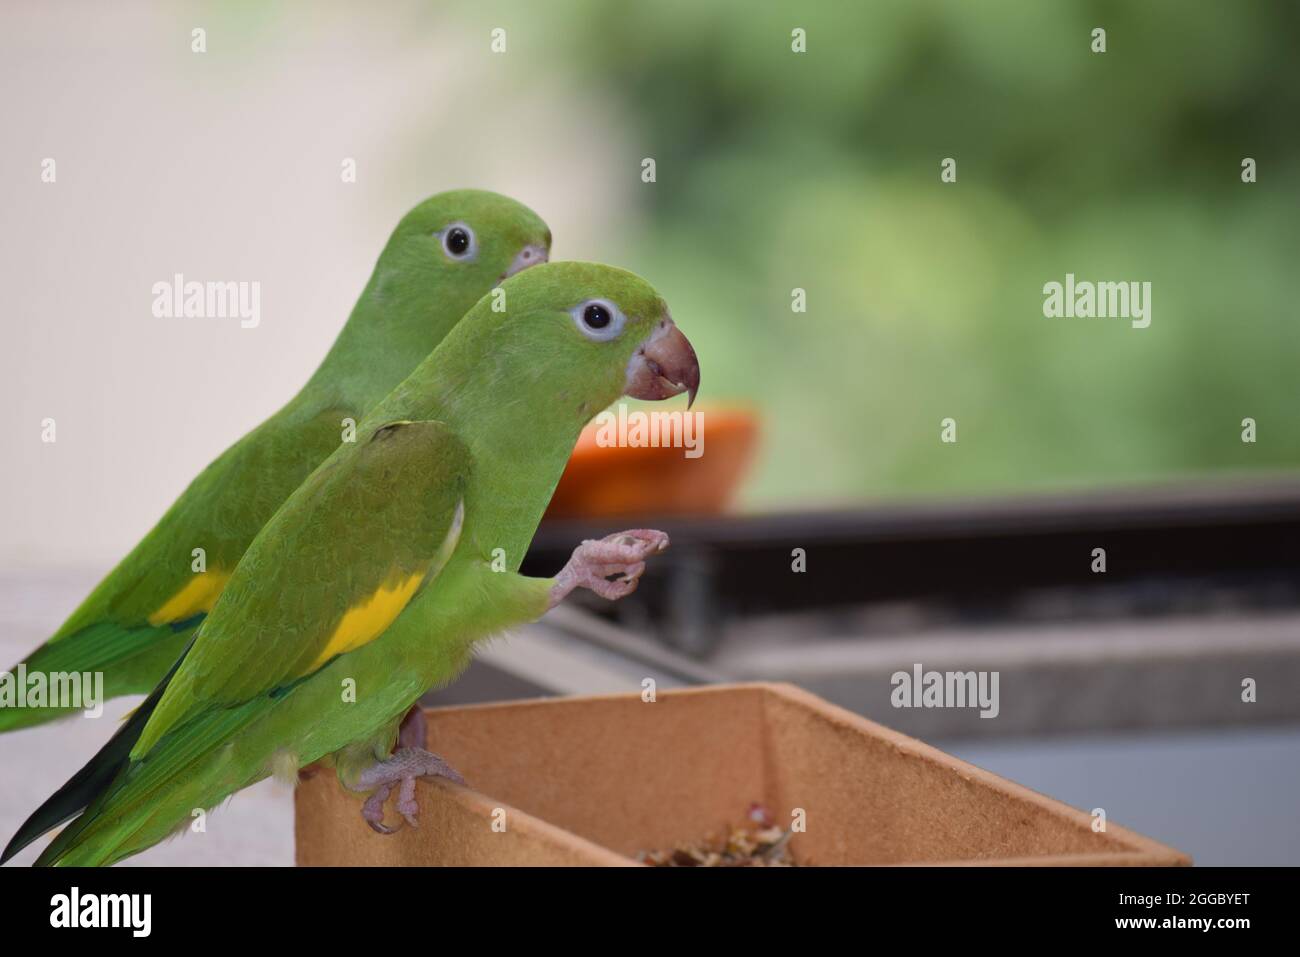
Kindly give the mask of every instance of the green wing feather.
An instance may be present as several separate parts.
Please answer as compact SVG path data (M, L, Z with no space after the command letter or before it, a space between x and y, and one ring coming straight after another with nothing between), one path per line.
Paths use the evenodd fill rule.
M413 596L442 568L459 536L470 454L453 432L438 422L402 422L386 424L359 438L358 447L342 449L309 478L254 541L208 618L131 754L141 756L168 730L207 708L235 706L312 673L336 654L348 651L348 642L339 642L340 630L351 626L354 646L376 638Z

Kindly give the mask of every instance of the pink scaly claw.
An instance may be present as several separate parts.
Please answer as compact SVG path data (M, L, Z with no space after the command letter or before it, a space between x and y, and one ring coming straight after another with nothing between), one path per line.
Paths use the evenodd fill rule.
M418 828L418 803L415 792L417 778L441 776L464 786L464 778L443 759L421 747L426 741L423 711L416 704L405 716L399 729L398 748L388 759L378 762L363 771L349 787L356 791L372 791L362 806L362 817L372 829L381 834L392 834L396 829L383 824L385 804L395 784L399 789L395 808L412 828Z
M396 830L383 824L384 806L395 784L400 786L396 808L410 826L418 827L418 803L415 796L415 784L417 779L425 777L443 777L461 785L465 784L463 777L439 756L419 748L400 748L387 759L376 763L363 771L349 787L356 792L372 791L362 807L362 817L378 833L389 834Z
M667 535L661 531L646 529L634 529L612 534L600 540L587 540L576 548L570 560L556 577L550 593L549 606L555 607L576 588L586 588L609 600L618 600L635 591L640 577L645 569L645 559L666 550L670 543ZM610 576L620 576L612 581Z
M384 805L391 791L391 785L381 785L367 798L362 807L362 817L373 830L381 834L393 834L397 829L383 824L384 812Z

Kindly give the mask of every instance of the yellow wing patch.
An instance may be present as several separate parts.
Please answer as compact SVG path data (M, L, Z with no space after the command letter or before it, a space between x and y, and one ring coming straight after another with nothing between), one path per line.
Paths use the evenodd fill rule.
M230 578L230 573L218 570L210 570L193 576L191 580L152 614L148 619L149 624L157 626L187 619L201 612L205 613L210 611Z
M335 656L354 650L370 642L383 633L408 603L425 577L425 572L419 572L394 583L381 586L367 599L349 609L337 625L326 646L306 670L306 674L315 670Z

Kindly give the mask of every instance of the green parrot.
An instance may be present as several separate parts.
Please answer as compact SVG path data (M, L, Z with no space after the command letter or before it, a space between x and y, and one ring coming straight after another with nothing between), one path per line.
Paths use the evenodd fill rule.
M450 682L466 665L475 642L538 617L580 586L614 600L634 590L648 558L669 544L664 533L640 528L582 544L554 579L526 578L517 571L584 423L623 395L654 400L698 389L699 367L693 350L651 285L628 272L603 265L564 262L538 266L503 282L503 312L486 295L431 355L360 423L356 443L339 447L289 498L253 541L181 660L99 754L23 826L5 851L2 861L83 806L87 809L47 847L37 864L108 865L149 847L191 820L192 809L214 807L234 792L274 773L288 775L316 761L332 764L345 787L368 794L360 813L381 832L385 800L398 787L397 812L416 826L415 781L430 775L459 776L424 745L419 726L401 728L404 715L427 689Z
M285 406L230 447L195 478L157 524L107 576L48 641L22 662L29 673L104 672L104 697L150 692L191 639L195 626L213 606L257 532L310 473L335 450L366 413L426 358L467 310L502 280L548 258L551 234L535 213L504 195L466 189L436 195L412 209L398 224L340 335L312 378ZM67 714L72 707L0 707L0 732L27 727Z

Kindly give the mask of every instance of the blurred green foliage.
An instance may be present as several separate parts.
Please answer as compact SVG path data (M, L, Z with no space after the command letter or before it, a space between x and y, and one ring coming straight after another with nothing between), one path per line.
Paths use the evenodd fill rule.
M747 0L631 4L575 0L531 7L547 39L524 47L522 69L570 70L575 84L604 91L638 132L627 165L634 178L644 154L656 158L658 182L637 188L649 224L627 264L656 282L701 353L707 398L749 398L763 411L766 442L745 498L749 504L1121 484L1210 472L1300 465L1300 424L1295 371L1300 358L1295 281L1300 187L1300 4L1281 2L827 2L784 4ZM1122 320L1046 319L1041 288L1071 272L1081 279L1153 283L1153 324L1141 331ZM1242 444L1240 422L1247 415L1258 421L1259 443ZM939 443L941 418L958 420L958 444ZM1259 183L1240 182L1244 156L1258 160ZM940 183L942 158L958 161L958 182ZM807 29L807 54L790 52L793 27ZM789 309L794 286L808 290L807 314ZM1091 29L1106 28L1108 52L1091 53Z

